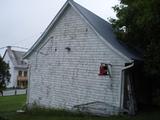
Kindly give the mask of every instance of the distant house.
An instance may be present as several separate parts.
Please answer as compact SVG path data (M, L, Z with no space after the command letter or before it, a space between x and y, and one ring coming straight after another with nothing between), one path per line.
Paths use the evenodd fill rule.
M28 71L28 66L26 62L22 59L22 55L23 56L25 52L17 51L13 50L12 51L10 46L9 46L8 46L6 51L5 52L4 57L3 55L3 60L7 63L9 64L10 70L9 69L11 76L10 81L7 86L7 88L13 88L11 87L22 88L26 88L27 86L28 77L26 76L28 76L27 69Z
M29 73L29 81L28 100L27 102L29 105L36 104L43 107L73 110L79 110L96 114L104 114L110 115L117 114L121 112L127 112L133 114L136 110L136 105L139 101L137 89L138 89L140 84L137 84L141 79L140 65L142 61L141 56L135 51L130 49L116 39L110 24L93 13L71 0L68 0L38 40L24 56L24 59L28 59L30 64Z

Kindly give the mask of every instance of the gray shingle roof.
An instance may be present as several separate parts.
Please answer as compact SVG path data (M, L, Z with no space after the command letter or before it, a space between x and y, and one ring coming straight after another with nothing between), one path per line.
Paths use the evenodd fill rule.
M94 28L101 36L115 48L129 58L136 60L142 60L141 56L137 51L132 49L133 48L130 48L123 43L118 40L117 39L113 31L112 26L111 24L106 21L90 11L73 1L72 0L69 2L71 2L73 6L77 8L77 9L86 19Z
M133 50L125 45L126 44L120 43L117 39L113 31L111 24L106 21L90 11L78 4L72 0L68 0L64 6L62 8L55 18L48 27L38 40L24 56L24 58L31 54L39 44L43 41L43 37L48 33L51 27L51 25L52 27L57 20L58 20L59 16L63 15L62 13L64 12L68 5L70 5L80 13L87 21L95 30L100 36L104 39L118 51L127 57L134 60L142 60L142 58L140 54L137 51Z
M14 67L18 68L22 68L26 69L28 67L27 63L23 61L23 58L22 60L24 53L25 55L25 52L12 50L11 49L7 49L8 54L11 60L14 65Z
M26 52L12 50L13 54L14 54L17 65L26 65L26 64L22 59L22 58L25 53Z

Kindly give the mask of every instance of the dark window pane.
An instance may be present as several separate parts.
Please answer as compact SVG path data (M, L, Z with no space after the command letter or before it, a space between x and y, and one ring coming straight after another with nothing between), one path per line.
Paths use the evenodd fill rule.
M27 71L24 71L24 76L27 77Z
M21 76L22 76L22 71L19 71L18 75Z

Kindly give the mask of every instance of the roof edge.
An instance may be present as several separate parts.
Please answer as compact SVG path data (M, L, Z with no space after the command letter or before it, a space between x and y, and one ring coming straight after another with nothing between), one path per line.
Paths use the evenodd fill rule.
M54 18L42 34L38 39L28 51L24 54L23 59L25 59L31 55L32 53L33 52L34 52L38 45L44 41L43 38L47 35L50 30L55 24L57 21L61 16L64 12L64 11L68 6L69 4L75 11L76 9L76 11L94 31L100 38L100 39L104 41L104 43L110 47L112 49L119 55L123 58L127 60L128 61L137 60L133 58L128 56L122 52L118 50L109 42L108 43L105 37L104 39L104 36L99 33L99 30L98 32L93 24L92 26L92 22L91 24L89 19L88 21L88 19L81 11L80 9L79 11L79 6L87 10L87 9L78 4L79 5L77 8L77 3L72 0L67 0L66 2L60 10L56 15ZM100 18L99 16L93 13L95 15ZM108 23L108 22L101 18L103 20ZM92 12L88 10L88 11L92 13ZM121 47L123 47L122 45Z
M67 0L66 2L59 11L54 18L50 23L42 34L38 39L28 51L26 52L22 58L25 59L30 56L30 55L36 47L40 44L42 39L46 36L50 29L55 23L62 14L64 10L65 9L66 9L69 4L72 4L70 3L74 0Z

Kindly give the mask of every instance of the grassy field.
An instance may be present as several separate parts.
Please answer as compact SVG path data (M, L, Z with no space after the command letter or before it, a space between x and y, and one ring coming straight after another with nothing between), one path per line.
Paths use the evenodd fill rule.
M16 113L16 110L21 108L25 103L26 97L25 95L21 95L19 96L14 96L4 97L0 97L0 116L8 120L160 120L160 110L158 109L151 111L141 113L136 116L132 117L126 116L121 116L103 117L98 117L86 115L79 114L75 114L68 112L64 111L52 110L36 109L23 113ZM2 119L1 117L0 120Z

